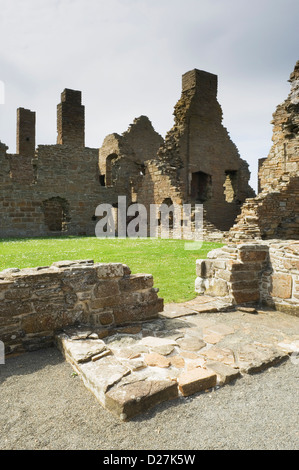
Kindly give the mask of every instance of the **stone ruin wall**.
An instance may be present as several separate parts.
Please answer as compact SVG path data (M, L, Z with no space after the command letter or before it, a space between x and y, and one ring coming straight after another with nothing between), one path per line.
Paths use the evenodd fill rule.
M210 251L206 260L198 260L196 265L197 275L195 286L198 293L227 299L233 305L258 305L276 309L280 311L299 316L299 241L278 241L228 245L222 248Z
M236 224L231 229L228 238L229 240L264 239L299 239L299 60L290 76L291 90L286 100L278 106L273 116L273 144L268 157L260 162L259 175L259 184L260 192L256 198L250 198L244 203L241 213L236 220Z
M0 339L5 345L6 355L33 350L53 345L55 333L66 327L80 324L92 325L99 335L103 337L113 332L119 326L129 325L157 317L158 313L163 310L163 300L157 296L158 289L153 287L153 276L145 274L132 274L128 266L118 263L95 263L91 260L83 261L62 261L54 263L50 266L26 269L10 269L0 272Z

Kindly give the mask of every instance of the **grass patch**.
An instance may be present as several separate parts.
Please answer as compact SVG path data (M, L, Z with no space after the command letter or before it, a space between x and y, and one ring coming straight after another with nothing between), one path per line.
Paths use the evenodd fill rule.
M22 268L42 266L48 266L58 260L75 260L92 259L96 262L121 262L128 265L133 273L145 273L154 275L154 285L159 288L159 296L164 298L165 303L172 302L181 302L195 298L194 285L196 274L195 259L204 259L210 250L224 245L220 243L212 243L204 242L201 249L194 251L184 250L185 240L151 239L118 239L102 239L94 237L66 237L62 238L7 239L0 239L0 271L12 267Z

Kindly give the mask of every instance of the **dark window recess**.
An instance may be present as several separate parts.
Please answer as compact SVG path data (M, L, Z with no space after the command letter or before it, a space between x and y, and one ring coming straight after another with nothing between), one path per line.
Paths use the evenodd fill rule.
M141 166L140 164L140 174L141 176L145 176L146 172L146 167L143 163Z
M199 172L192 173L191 188L191 198L193 202L202 204L210 199L212 195L212 176L203 172L199 171Z
M168 214L166 214L166 217L168 217L168 222L166 219L166 223L168 223L170 229L173 229L174 219L174 217L173 210L169 210ZM162 204L166 205L169 209L173 204L173 202L171 198L167 198L163 200ZM162 216L161 211L159 211L158 226L162 225L161 224Z
M100 183L101 186L105 186L105 175L99 175L99 179Z
M70 221L69 214L69 207L68 203L65 199L58 197L53 197L43 202L42 205L44 216L45 225L48 227L49 231L56 232L66 232L68 227L68 222Z
M106 186L112 186L113 184L113 177L112 172L113 174L113 168L115 161L118 157L118 155L116 154L110 154L106 159Z

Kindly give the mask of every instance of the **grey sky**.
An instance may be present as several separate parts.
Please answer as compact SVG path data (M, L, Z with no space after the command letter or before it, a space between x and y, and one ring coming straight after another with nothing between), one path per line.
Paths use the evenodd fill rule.
M248 161L252 175L251 183L256 190L258 158L266 156L271 148L272 127L270 121L277 105L286 99L289 89L288 78L299 56L299 0L165 0L0 0L0 79L5 83L5 104L0 105L0 140L8 145L10 152L15 152L16 109L21 106L37 112L37 144L56 144L56 106L65 87L81 90L86 111L86 146L99 147L107 134L114 132L123 133L137 116L148 115L155 129L164 137L173 124L173 108L181 93L181 75L189 70L198 68L218 75L218 99L222 107L224 118L223 122L240 152L241 157Z

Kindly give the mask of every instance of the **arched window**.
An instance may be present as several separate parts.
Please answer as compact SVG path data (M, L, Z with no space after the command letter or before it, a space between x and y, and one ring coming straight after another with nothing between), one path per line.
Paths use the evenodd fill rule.
M112 172L114 162L118 157L118 155L114 153L109 155L108 155L106 159L106 175L105 182L106 186L112 186L113 184L113 175L112 177L113 170Z

